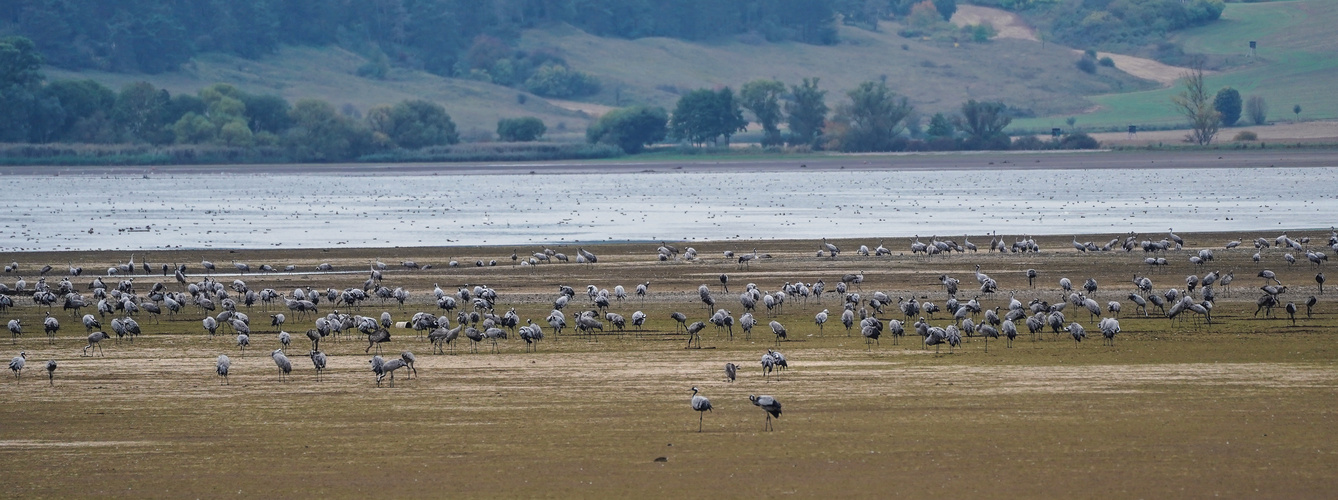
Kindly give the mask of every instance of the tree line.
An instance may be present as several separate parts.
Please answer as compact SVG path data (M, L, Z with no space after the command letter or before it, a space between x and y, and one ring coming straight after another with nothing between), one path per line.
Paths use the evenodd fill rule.
M913 106L881 80L866 81L846 92L833 110L827 104L827 91L820 88L820 78L808 78L789 86L779 81L763 79L745 83L737 94L729 87L693 90L683 95L671 111L658 107L637 106L615 110L601 117L587 130L587 141L617 146L631 154L668 139L695 146L724 146L750 123L745 112L760 126L762 146L855 152L878 152L916 150L1050 149L1096 148L1096 141L1079 132L1046 142L1030 136L1013 140L1004 131L1014 117L1008 106L1000 102L979 102L973 99L961 104L958 113L935 113L924 129ZM781 124L787 125L788 133L782 133Z
M289 159L303 161L343 161L374 151L399 148L410 149L458 143L459 137L453 120L441 105L423 100L412 100L371 108L362 118L340 111L324 100L304 99L291 103L279 96L247 93L227 84L214 84L195 93L174 94L145 82L135 82L115 91L93 80L46 80L40 70L43 61L31 41L21 37L0 38L0 142L41 143L60 142L106 144L128 143L167 144L204 144L243 148L271 147L283 152ZM532 137L543 134L530 123L519 124L517 135Z

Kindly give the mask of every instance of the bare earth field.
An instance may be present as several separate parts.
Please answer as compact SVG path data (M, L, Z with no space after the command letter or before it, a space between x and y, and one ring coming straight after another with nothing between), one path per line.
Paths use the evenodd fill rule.
M1280 249L1265 250L1261 264L1250 261L1254 249L1221 250L1231 234L1184 234L1189 249L1215 247L1217 258L1201 269L1187 262L1192 250L1166 252L1170 265L1156 270L1143 263L1143 252L1078 253L1065 238L1042 238L1040 254L975 253L911 257L906 240L887 240L893 256L861 257L852 250L879 241L835 241L846 251L835 260L815 258L818 241L760 242L756 251L773 255L742 269L722 251L752 252L753 242L704 243L697 261L656 262L654 243L597 245L598 264L513 265L508 248L163 252L146 256L152 264L186 262L192 282L202 279L200 260L298 266L298 275L214 275L223 284L241 277L253 289L360 287L374 258L391 264L383 284L412 292L406 306L374 299L352 310L320 302L320 313L342 312L406 320L416 311L442 312L431 302L434 283L451 293L464 284L495 287L499 314L511 308L543 325L560 283L577 288L567 319L590 307L582 289L651 282L649 296L614 303L610 310L628 317L637 309L650 315L642 331L556 334L548 327L533 353L516 336L472 350L466 338L440 356L410 329L393 328L387 358L405 349L417 353L417 378L400 369L393 387L376 385L361 334L321 342L332 361L319 383L305 354L314 317L287 312L294 373L282 384L268 352L281 346L266 318L284 306L238 308L252 317L252 347L243 355L230 333L210 338L200 326L203 310L192 305L176 316L138 315L146 333L133 342L105 341L105 356L81 357L85 333L75 313L51 309L63 327L50 345L40 331L45 309L21 293L0 319L21 318L25 332L2 352L5 360L23 349L29 357L22 379L0 383L0 464L4 497L136 496L141 497L314 497L718 496L889 497L1330 497L1338 483L1336 307L1315 285L1316 265L1283 263ZM787 301L774 318L758 306L759 325L748 338L736 325L733 338L707 325L700 349L690 349L668 313L681 310L694 322L709 317L695 289L707 283L720 307L742 316L738 295L749 282L771 293L787 282L824 280L830 292L846 272L865 275L856 291L867 299L875 290L944 304L940 273L961 279L961 301L977 296L974 266L999 281L999 293L979 298L984 308L1007 307L1008 295L1060 302L1059 278L1099 280L1095 300L1123 302L1122 332L1106 347L1086 310L1071 306L1064 313L1088 329L1088 341L1076 344L1066 335L1022 333L1011 349L1002 341L967 338L961 348L926 349L916 334L870 346L840 325L841 297ZM1134 274L1152 277L1157 291L1184 286L1186 276L1216 269L1237 279L1218 295L1211 326L1195 318L1144 317L1128 299ZM1313 314L1254 316L1260 269L1268 267L1288 286L1283 302L1320 297ZM103 269L127 258L119 253L9 254L31 286L42 264ZM748 394L773 394L785 407L772 432L763 432L764 413L749 403ZM695 385L715 404L699 434L693 427L689 389ZM768 347L786 353L790 367L764 379L758 360ZM214 359L222 352L234 359L229 385L214 375ZM176 291L181 285L160 275L134 277L141 296L157 281ZM765 324L773 318L788 326L789 340L777 344ZM1291 231L1291 237L1309 236L1323 250L1328 231ZM417 272L393 268L409 258L435 267ZM737 382L724 382L724 362L742 365ZM59 361L53 386L45 381L45 360ZM820 332L812 316L827 308L833 316ZM335 265L335 273L307 273L322 261ZM1028 267L1040 271L1034 290L1024 278ZM945 327L951 317L941 311L928 322ZM446 268L447 254L457 256L466 267ZM904 319L893 304L880 318ZM473 267L475 259L500 261L496 267ZM729 274L729 294L719 286L722 272ZM72 280L87 295L88 276ZM1093 235L1098 245L1119 235ZM970 238L983 248L988 236Z

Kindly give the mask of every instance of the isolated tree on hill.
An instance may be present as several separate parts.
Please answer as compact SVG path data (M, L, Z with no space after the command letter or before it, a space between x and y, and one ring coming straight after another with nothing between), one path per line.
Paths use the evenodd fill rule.
M800 85L792 85L790 99L785 106L791 136L789 141L791 145L802 145L815 146L818 142L823 133L823 128L827 118L828 108L825 102L826 91L818 88L819 78L805 78Z
M1188 138L1192 142L1202 145L1210 144L1217 133L1221 122L1221 115L1213 106L1212 98L1206 89L1201 63L1195 63L1190 72L1183 75L1181 81L1182 91L1171 98L1176 111L1189 121L1192 130Z
M605 114L588 128L586 134L588 142L615 145L627 153L632 154L642 151L646 145L656 143L663 140L667 134L668 113L664 108L655 107L638 106L613 110Z
M1246 100L1245 108L1247 114L1253 123L1257 125L1262 125L1266 123L1267 119L1268 107L1264 97L1256 95Z
M1007 106L1001 102L978 102L972 99L962 105L959 127L969 135L968 146L974 149L1006 149L1009 145L1007 135L1002 132L1011 122L1011 118L1007 113Z
M841 149L845 151L888 151L894 149L894 141L904 128L904 120L913 110L906 97L899 97L881 81L866 81L847 93L851 103L840 105L836 120L847 126L840 140Z
M715 143L723 135L726 145L733 134L744 129L748 123L743 118L741 109L731 89L725 87L718 91L700 89L690 92L679 99L670 122L670 132L676 138L687 140L695 145L700 145L708 141Z
M1217 92L1215 97L1213 106L1215 110L1221 114L1221 122L1223 126L1228 127L1234 126L1240 120L1242 109L1242 99L1239 92L1230 87L1225 87Z
M782 114L779 98L785 91L784 83L774 80L757 80L746 83L740 90L739 99L742 107L752 113L765 132L762 141L763 146L781 145L783 141L778 127Z

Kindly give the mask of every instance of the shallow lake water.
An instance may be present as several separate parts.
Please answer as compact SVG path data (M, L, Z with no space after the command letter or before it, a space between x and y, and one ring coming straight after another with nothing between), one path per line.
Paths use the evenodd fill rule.
M1287 228L1328 228L1338 220L1338 168L1262 168L1252 169L892 171L831 171L586 173L495 175L198 174L162 173L150 176L46 175L8 175L0 178L6 196L0 218L0 251L197 248L296 248L554 244L604 241L835 238L889 238L996 233L1001 235L1189 231L1254 231Z

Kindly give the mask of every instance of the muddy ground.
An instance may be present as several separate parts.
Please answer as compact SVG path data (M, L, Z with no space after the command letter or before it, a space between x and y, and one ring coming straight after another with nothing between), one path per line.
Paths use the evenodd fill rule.
M628 316L640 309L651 317L642 331L548 334L533 353L516 337L472 349L466 339L439 356L411 330L394 329L385 356L416 352L418 377L396 371L395 387L377 387L361 335L321 343L332 358L324 380L316 381L304 335L315 317L287 313L295 371L282 383L268 352L281 346L267 318L283 306L242 308L254 325L250 349L243 355L231 334L207 336L197 307L172 317L138 316L146 333L133 342L105 341L105 356L81 357L86 332L75 313L52 309L63 326L52 344L42 334L43 309L21 294L0 319L21 318L25 333L2 351L5 360L23 350L30 355L22 379L0 383L0 464L4 496L285 497L745 496L864 497L1329 497L1338 485L1335 291L1319 292L1313 276L1328 266L1282 262L1283 250L1267 249L1256 264L1250 242L1231 252L1220 247L1238 234L1183 234L1188 250L1167 252L1168 267L1149 268L1141 251L1088 254L1074 251L1068 238L1041 238L1041 254L974 253L910 257L905 239L887 239L892 256L862 257L853 252L863 241L834 241L846 251L834 260L814 257L818 241L716 242L697 245L698 261L658 262L654 243L597 245L598 264L514 265L510 248L137 252L152 264L186 262L192 280L204 279L199 262L297 265L300 275L212 275L226 284L240 277L252 288L359 287L373 259L390 264L384 283L413 293L406 306L374 300L346 312L404 320L417 311L441 312L428 302L435 283L451 293L464 284L495 287L499 313L511 308L543 325L560 283L578 289L567 316L590 306L582 292L588 283L609 289L651 281L649 297L616 302L609 310ZM742 316L737 294L750 282L769 292L788 282L825 280L829 292L846 273L864 273L857 291L945 302L940 273L962 280L961 300L977 296L974 266L999 281L1000 293L980 297L983 307L1007 307L1008 298L1059 300L1058 278L1098 279L1097 301L1120 300L1122 333L1104 347L1093 318L1071 305L1064 313L1090 332L1080 345L1066 335L1024 333L1014 344L968 337L961 348L926 349L916 334L870 346L839 324L840 297L788 301L773 318L759 307L758 319L785 323L790 339L779 344L763 324L750 334L703 331L702 349L690 349L668 313L681 310L694 322L708 316L695 288L707 283L720 306ZM1127 299L1133 274L1150 276L1160 292L1213 270L1235 273L1230 289L1218 289L1212 324L1141 315ZM1254 315L1261 268L1273 269L1289 287L1283 302L1318 297L1312 316ZM76 266L102 270L129 257L118 252L8 254L31 286L41 265ZM764 432L764 413L749 403L748 394L772 394L785 405L774 432ZM769 347L786 353L790 368L763 378L758 360ZM689 400L694 385L714 403L699 434ZM772 254L742 269L722 251L752 252ZM227 385L213 373L219 353L234 360ZM1187 261L1196 249L1214 247L1215 259L1202 268ZM180 287L160 274L134 277L140 293L156 282ZM1329 231L1291 231L1322 248ZM724 382L724 362L742 365L737 382ZM44 377L47 358L59 361L53 386ZM812 317L824 308L833 316L820 332ZM414 271L394 267L410 259L434 268ZM349 274L310 272L324 261ZM1023 275L1029 267L1040 273L1033 290ZM939 312L929 322L945 327L950 316ZM88 276L72 279L87 296ZM729 294L719 286L721 273L729 275ZM881 318L903 319L893 306ZM989 236L970 237L983 250ZM1117 235L1092 235L1098 245ZM321 315L338 308L322 301ZM521 257L542 248L517 248Z

